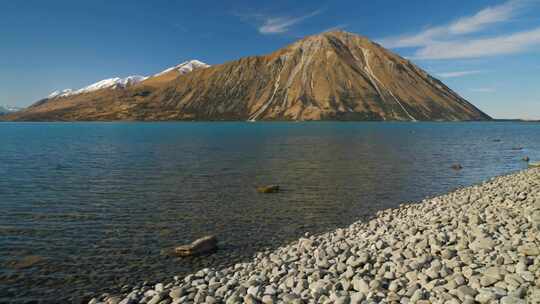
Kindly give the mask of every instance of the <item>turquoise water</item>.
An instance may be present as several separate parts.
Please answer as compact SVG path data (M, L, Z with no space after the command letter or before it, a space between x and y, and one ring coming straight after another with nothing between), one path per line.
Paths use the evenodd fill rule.
M526 168L523 156L540 161L540 123L367 123L246 123L0 123L0 303L17 296L18 301L54 302L58 297L78 301L89 292L118 291L122 286L146 280L164 280L205 266L224 266L246 258L258 250L275 247L295 239L307 232L320 232L347 225L360 218L368 217L381 209L439 194L495 176ZM217 234L222 248L214 255L190 259L173 258L166 254L168 249L207 234ZM284 190L277 194L257 194L254 187L265 184L280 184ZM448 167L459 162L464 169L458 172Z

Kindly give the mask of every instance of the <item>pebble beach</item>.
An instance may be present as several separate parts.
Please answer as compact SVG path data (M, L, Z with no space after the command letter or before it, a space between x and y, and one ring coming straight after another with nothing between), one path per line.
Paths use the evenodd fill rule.
M92 298L89 303L125 304L132 303L162 304L179 303L424 303L540 303L540 168L532 168L517 173L493 178L481 184L456 190L444 195L413 203L404 203L397 208L380 211L370 220L356 222L348 227L319 235L306 235L298 240L275 250L257 253L249 262L236 264L225 269L203 269L183 277L173 277L170 281L153 284L145 282L114 295L105 294Z

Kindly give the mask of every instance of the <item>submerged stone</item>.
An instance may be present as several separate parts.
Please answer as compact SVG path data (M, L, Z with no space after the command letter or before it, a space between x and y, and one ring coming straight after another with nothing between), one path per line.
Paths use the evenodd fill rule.
M454 164L450 167L455 170L459 170L463 169L462 165L460 164Z
M269 185L267 186L261 186L257 187L257 192L262 193L276 193L280 191L280 186L278 185Z
M176 247L174 251L175 251L176 255L181 256L191 256L200 255L206 253L214 252L217 248L217 244L218 242L216 237L212 235L213 236L206 236L197 240L190 244Z

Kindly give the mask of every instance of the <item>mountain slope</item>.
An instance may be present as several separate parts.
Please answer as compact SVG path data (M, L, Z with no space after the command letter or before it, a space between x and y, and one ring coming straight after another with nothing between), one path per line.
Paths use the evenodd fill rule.
M401 120L409 121L422 120L484 120L490 118L443 84L407 60L358 35L339 31L307 37L267 56L249 57L224 64L201 69L163 81L156 87L148 79L125 90L86 95L80 100L65 100L61 107L44 109L42 105L34 106L9 118L28 120L241 120Z

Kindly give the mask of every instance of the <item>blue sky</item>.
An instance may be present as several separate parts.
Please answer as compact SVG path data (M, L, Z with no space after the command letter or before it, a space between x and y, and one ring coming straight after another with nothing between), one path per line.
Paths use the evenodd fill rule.
M464 97L495 118L540 118L540 0L486 1L482 0L430 1L420 0L338 1L186 1L163 0L145 1L128 0L107 1L28 0L24 1L1 1L0 6L0 104L26 106L58 89L82 87L105 78L152 74L188 59L198 59L213 65L246 56L269 53L304 36L335 28L367 36L411 60L447 84Z

